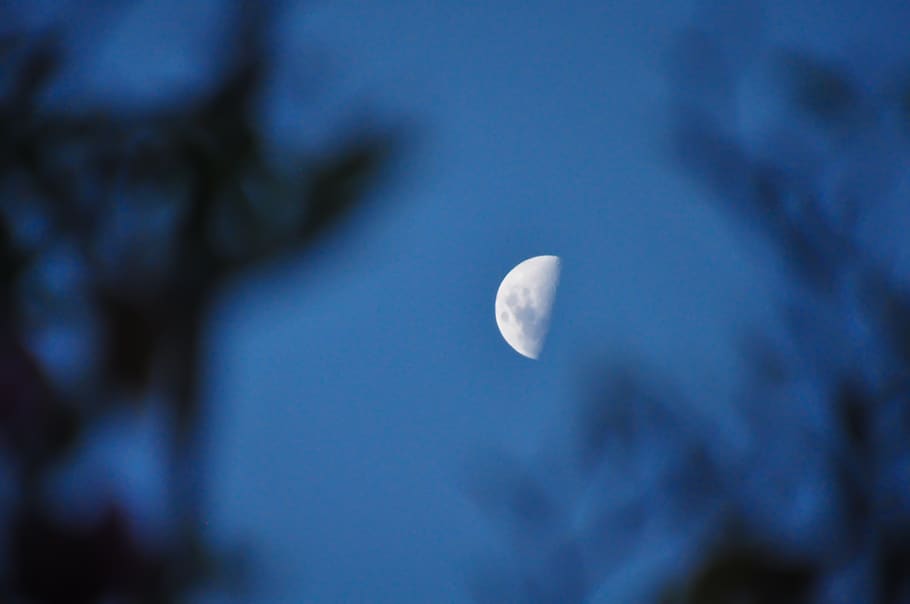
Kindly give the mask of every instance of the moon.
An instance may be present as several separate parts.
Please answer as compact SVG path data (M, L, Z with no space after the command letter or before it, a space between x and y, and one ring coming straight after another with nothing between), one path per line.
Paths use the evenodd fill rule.
M498 327L504 339L512 348L525 357L535 359L539 357L549 328L550 318L561 269L561 259L556 255L541 255L524 260L509 271L499 286L495 300L495 316Z

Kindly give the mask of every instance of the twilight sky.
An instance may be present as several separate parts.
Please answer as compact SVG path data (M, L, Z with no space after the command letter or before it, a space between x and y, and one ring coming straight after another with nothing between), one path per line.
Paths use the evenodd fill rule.
M328 59L326 91L312 115L332 111L339 122L356 118L361 100L410 118L418 136L398 179L376 195L376 210L324 247L320 256L241 284L227 294L213 325L211 401L221 409L212 438L213 518L239 534L254 538L269 565L263 582L276 598L302 592L312 602L466 602L462 576L474 555L498 544L495 528L463 494L465 469L481 452L503 449L525 457L544 445L572 416L583 371L601 356L638 355L670 369L686 357L693 381L717 372L729 377L735 365L726 335L764 310L768 287L750 252L668 162L661 148L667 98L661 68L671 37L692 13L686 2L577 3L572 10L542 2L454 9L422 3L336 2L298 11L289 27L288 54L318 51ZM499 281L516 262L539 253L563 257L563 274L547 348L538 363L519 356L502 341L494 322L493 301ZM294 123L278 124L279 135L293 138ZM320 128L302 120L297 126L304 137Z
M319 139L332 125L357 124L367 106L408 119L416 139L392 181L375 193L370 209L311 256L239 283L226 292L210 328L208 401L216 410L210 444L212 530L220 539L249 539L263 556L262 602L464 602L463 575L476 553L499 548L497 528L463 494L467 470L484 451L503 450L527 460L557 444L580 396L580 381L598 359L642 358L699 395L720 429L725 417L713 405L737 378L734 335L771 317L777 280L762 247L723 215L672 163L665 150L670 95L665 75L675 33L708 14L732 29L756 11L696 12L693 2L551 2L493 3L357 2L313 3L290 12L278 42L283 60L316 67L316 97L295 98L295 77L276 81L273 114L265 121L278 146ZM562 277L547 346L538 362L521 357L501 341L492 306L499 280L520 260L540 253L562 256ZM765 19L770 40L829 51L848 48L873 32L891 40L859 2L768 3ZM603 594L632 598L636 581L617 579ZM742 127L753 127L762 117L760 98ZM736 43L745 56L753 43L746 34Z
M327 2L288 0L272 40L273 66L259 118L276 159L301 150L319 154L345 133L390 121L409 132L405 153L352 221L305 255L229 284L208 324L203 379L211 429L206 435L206 529L219 544L250 544L258 573L250 601L300 604L468 602L465 575L482 557L509 561L509 531L470 500L468 487L510 461L534 468L556 490L572 483L562 471L579 405L609 361L631 360L669 378L690 396L673 419L708 432L724 454L767 444L747 441L728 396L743 372L736 344L748 328L771 331L781 297L789 292L772 256L747 223L735 222L670 157L671 105L714 83L710 67L727 61L746 76L723 122L756 147L792 151L793 132L774 131L782 103L769 57L784 47L818 53L856 76L873 104L907 60L907 0L679 0L442 2L346 0ZM64 110L144 108L174 102L191 105L219 75L230 19L221 0L34 0L6 5L0 32L60 30L67 61L40 103ZM130 408L100 423L71 468L46 485L62 516L90 517L112 493L136 513L144 540L167 532L166 467L159 450L170 426L159 404ZM820 186L875 199L874 183L897 182L882 211L862 225L862 242L910 276L907 158L894 152L904 140L887 115L818 179ZM546 346L538 362L518 355L499 336L493 307L497 287L508 270L527 257L548 254L561 256L560 284ZM769 466L809 494L781 514L761 473L744 496L766 525L818 544L828 525L826 491L789 463L808 449L793 420L788 443L769 448ZM663 534L628 550L610 535L597 536L622 553L591 602L640 602L654 579L686 558L686 548ZM91 342L77 333L35 344L40 354L63 368L92 355ZM678 33L695 24L721 37L725 56L679 56ZM64 254L44 267L51 281L73 279ZM784 423L812 411L807 405L783 409ZM605 501L629 486L614 478L601 496ZM199 604L235 602L216 594L199 594ZM672 455L656 450L647 461L658 465ZM132 220L113 212L111 224Z

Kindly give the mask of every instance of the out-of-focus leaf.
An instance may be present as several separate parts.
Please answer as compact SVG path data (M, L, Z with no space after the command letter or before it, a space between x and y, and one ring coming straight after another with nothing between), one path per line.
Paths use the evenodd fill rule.
M0 223L0 395L0 442L21 473L15 478L28 512L9 520L1 565L12 565L12 573L0 571L0 599L19 602L174 601L206 580L224 582L211 567L217 559L197 526L199 502L199 425L200 337L210 299L223 278L250 265L301 249L320 234L343 221L384 166L391 139L375 136L351 140L326 159L301 158L294 178L274 168L262 151L257 116L269 57L269 37L276 3L236 0L224 9L236 18L232 39L221 50L223 71L209 94L163 107L56 112L36 104L64 58L54 40L0 39L4 75L0 79L0 183L19 197L4 179L21 179L40 201L47 226L38 236L48 240L19 247L19 224ZM71 526L43 516L32 491L87 426L116 406L144 398L150 390L165 399L173 426L157 453L175 468L165 483L179 535L156 562L137 544L117 513L108 513L98 525ZM86 378L76 406L51 388L37 359L29 355L13 303L19 275L28 264L24 253L64 241L86 260L86 312L100 328L102 362ZM212 241L212 225L225 216L241 229L228 255ZM268 197L253 200L246 187Z
M750 194L753 189L753 168L751 160L732 136L721 131L717 123L710 117L702 113L683 108L677 118L671 140L673 156L689 171L695 175L711 192L723 198L726 203L739 203L751 201Z
M488 459L482 463L470 478L468 485L469 493L484 511L503 522L514 534L532 538L534 533L552 530L558 514L556 503L550 495L529 470L506 458L498 457Z
M11 302L12 287L25 267L26 263L26 258L14 243L9 226L4 219L0 216L0 289L0 311L6 312Z
M134 391L141 391L146 387L150 379L163 325L155 321L154 310L138 303L108 295L101 301L105 323L107 372L119 385Z
M785 55L783 63L793 102L799 109L822 125L833 129L846 126L854 119L860 104L860 95L854 83L846 73L832 64L825 63L811 56L793 52Z
M870 416L874 411L874 401L855 379L847 379L841 382L836 394L835 407L840 413L844 429L848 439L860 454L866 453L870 444Z
M894 545L885 551L881 563L880 574L879 578L882 592L880 601L884 604L903 604L910 601L910 534L903 534L901 539L889 539Z
M792 371L774 345L762 334L751 332L742 338L740 347L747 364L755 374L762 384L773 386L786 382L792 375Z
M61 400L51 388L38 363L13 333L0 327L0 441L14 460L23 465L26 472L34 472L45 464L56 459L74 444L81 431L81 422L78 414Z
M31 601L49 604L89 604L109 598L127 598L131 601L142 602L160 601L160 564L142 552L131 531L123 510L111 506L103 514L97 523L86 526L64 524L46 517L37 509L27 509L14 525L14 551L12 580L17 590Z
M58 69L61 59L59 50L54 39L48 37L42 40L30 42L23 61L15 67L15 82L6 99L6 107L13 113L20 113L26 111L37 95L45 86L54 72ZM27 43L21 39L22 44Z
M902 360L903 365L910 364L910 294L900 289L872 267L867 270L863 284L865 289L861 293L861 301L866 308L873 322L877 327L881 336L882 340L892 353Z
M649 435L662 434L667 438L681 427L672 416L662 388L656 384L656 378L647 376L640 368L622 365L611 367L605 371L594 391L578 417L581 461L583 465L607 458L615 465L632 461L643 447L648 447L647 439Z
M816 576L816 570L809 564L785 559L780 554L766 553L748 549L734 549L720 552L706 561L702 567L694 574L689 584L677 592L667 594L664 599L665 604L805 604Z
M545 552L538 567L532 568L527 580L527 598L523 601L544 604L581 604L585 601L588 588L584 559L580 550L574 542L568 541L563 543L558 543Z
M310 180L306 197L307 209L300 230L300 235L303 240L308 240L333 227L348 213L354 208L356 202L360 201L366 186L373 183L385 166L393 141L382 136L359 141L318 166Z

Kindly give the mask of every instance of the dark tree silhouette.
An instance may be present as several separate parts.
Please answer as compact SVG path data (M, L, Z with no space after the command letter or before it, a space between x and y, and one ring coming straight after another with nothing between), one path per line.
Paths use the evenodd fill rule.
M754 141L717 117L716 100L703 95L697 103L679 105L675 143L681 162L705 183L718 200L768 239L792 283L781 310L785 333L751 337L746 349L756 373L739 403L757 435L765 436L768 449L790 447L792 459L782 460L767 450L757 451L746 470L762 477L761 488L774 495L757 504L744 499L728 520L739 527L732 538L718 539L674 602L828 602L859 601L892 604L910 601L910 398L910 292L907 275L899 270L894 247L883 253L881 244L894 237L883 228L891 220L901 221L909 206L897 187L900 168L910 157L906 128L906 99L892 93L904 84L899 77L883 85L830 59L789 51L776 53L774 60L785 108L766 140ZM793 515L800 494L817 499L788 530L771 530L755 517ZM749 510L750 504L765 506L762 515ZM798 417L804 414L819 414L812 422ZM775 432L794 432L777 442ZM784 481L791 488L776 491Z
M479 576L478 601L570 602L611 601L600 589L634 575L651 583L643 599L668 604L761 604L858 602L902 604L910 601L910 277L897 263L910 238L887 231L888 223L910 224L910 204L900 184L910 162L910 71L882 80L830 58L793 51L772 51L767 63L730 46L739 32L702 25L685 32L672 52L671 82L676 93L670 146L674 159L726 210L739 219L742 236L765 242L786 276L778 324L744 337L743 357L751 371L739 397L713 409L736 418L741 430L732 437L692 417L694 407L675 389L634 364L615 365L598 372L577 426L578 455L564 463L562 486L554 489L552 475L504 467L493 488L483 483L481 504L518 527L511 561ZM743 83L758 73L771 80L777 114L755 131L740 128Z
M390 131L373 128L351 134L322 156L301 157L291 169L274 165L266 153L253 109L261 96L270 58L266 43L279 3L236 0L224 3L224 17L233 19L220 78L198 99L174 99L165 104L69 110L65 98L52 109L43 101L68 57L56 31L14 32L6 21L0 43L0 299L0 523L3 553L0 557L0 600L7 602L170 602L207 582L237 579L230 552L212 551L200 533L200 498L206 488L198 441L204 430L200 405L200 339L212 298L227 279L283 256L300 253L347 218L377 179L398 139ZM137 536L136 517L127 502L107 497L90 521L76 521L57 512L70 504L47 492L47 482L105 419L128 405L162 405L174 423L158 453L167 460L168 534L149 546ZM42 353L65 351L67 329L89 346L76 370L60 377ZM9 6L0 11L0 21L13 12L29 9ZM46 338L40 352L34 344L38 337ZM63 286L53 279L68 274Z

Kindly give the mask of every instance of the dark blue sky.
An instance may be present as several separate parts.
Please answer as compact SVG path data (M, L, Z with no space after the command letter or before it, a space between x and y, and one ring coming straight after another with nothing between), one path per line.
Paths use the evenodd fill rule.
M250 542L261 561L260 602L467 602L463 576L477 555L501 550L501 533L466 496L463 487L478 456L496 449L530 463L564 445L588 369L601 360L635 357L672 376L698 403L690 413L729 441L738 438L736 418L718 406L739 375L734 335L773 316L779 277L749 230L732 224L670 160L666 151L671 95L665 74L677 32L694 22L731 33L730 47L744 59L765 48L794 45L834 54L856 68L870 63L856 48L898 45L909 17L896 1L871 11L865 2L773 2L756 11L743 2L719 11L694 2L515 2L468 6L460 3L348 1L305 4L288 12L275 39L279 70L262 117L278 155L290 147L318 148L336 129L361 123L365 109L406 119L416 136L393 180L372 195L370 208L312 255L235 284L225 292L210 325L206 395L211 409L209 527L217 540ZM158 90L190 96L206 83L197 74L218 68L206 61L205 45L218 45L217 2L145 2L123 22L110 22L111 37L72 72L90 76L84 99L98 93L151 101ZM521 357L501 341L492 305L498 282L518 261L539 254L560 254L564 267L549 340L538 362ZM599 601L628 601L662 563L639 552L604 585ZM146 439L111 436L128 464L150 470L155 427L138 428ZM743 101L742 129L759 129L773 108L758 89ZM83 35L108 18L100 11L70 24ZM756 15L763 17L764 47L753 37ZM134 486L136 505L143 505L143 486Z
M499 545L497 529L463 494L466 467L483 451L500 448L524 458L558 441L579 397L579 380L595 358L637 355L673 371L683 357L690 386L710 378L718 391L735 373L730 329L752 321L770 306L769 272L755 268L755 255L664 157L668 100L663 65L672 38L693 14L688 3L640 2L559 4L542 2L468 8L417 3L340 2L299 11L288 25L290 52L327 57L327 92L311 113L332 112L340 122L356 117L360 100L411 118L419 137L397 180L376 196L377 207L319 257L240 284L227 294L212 327L210 401L219 407L213 439L213 511L215 522L256 540L268 563L265 583L277 594L307 594L307 602L466 602L463 578L472 557ZM538 363L519 356L502 341L494 322L493 299L500 280L517 261L538 254L562 255L564 270L549 341ZM293 139L294 123L279 122L280 135ZM300 120L300 137L314 132L312 125Z

